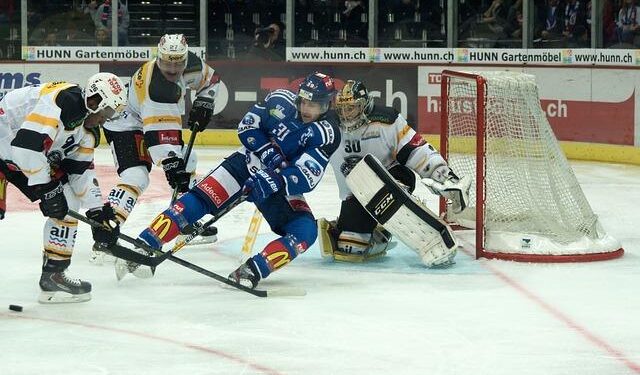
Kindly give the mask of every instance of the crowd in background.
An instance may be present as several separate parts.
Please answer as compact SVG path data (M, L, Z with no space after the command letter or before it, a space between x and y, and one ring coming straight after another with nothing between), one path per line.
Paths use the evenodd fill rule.
M283 60L285 53L285 22L286 0L207 0L207 47L210 58ZM28 44L45 46L112 45L112 0L58 0L40 1L28 0ZM369 19L368 0L295 0L294 46L333 47L368 47ZM117 45L154 45L162 34L174 32L185 34L191 45L199 45L199 0L113 0L118 3L118 14ZM377 47L447 47L446 17L447 2L443 0L379 0L377 14ZM523 31L523 0L458 0L457 47L521 48ZM533 0L533 46L537 48L589 48L591 44L591 0ZM640 46L639 7L636 0L602 0L602 45L606 48L636 48ZM20 46L20 0L0 0L0 39L7 48L0 48L0 58L11 57L11 51Z

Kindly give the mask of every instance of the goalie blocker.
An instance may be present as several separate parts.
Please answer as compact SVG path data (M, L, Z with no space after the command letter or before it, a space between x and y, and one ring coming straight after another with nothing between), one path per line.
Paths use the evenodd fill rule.
M401 187L374 156L367 154L353 169L346 178L346 182L356 198L380 224L418 254L427 267L432 267L446 265L451 262L456 253L457 245L450 227L434 213Z

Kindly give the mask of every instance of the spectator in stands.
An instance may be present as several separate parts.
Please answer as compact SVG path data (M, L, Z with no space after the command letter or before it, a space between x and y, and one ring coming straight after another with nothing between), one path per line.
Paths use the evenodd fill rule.
M7 24L8 24L12 17L15 11L15 5L13 0L0 0L0 25Z
M624 0L624 1L618 15L616 32L620 43L634 44L635 36L639 34L640 29L638 16L640 7L636 6L636 0Z
M563 18L563 13L559 4L559 0L547 0L546 4L543 8L541 17L542 25L539 25L536 29L536 38L546 42L549 41L559 40L561 38L564 25ZM550 47L554 47L551 45L544 45Z
M367 13L366 5L364 1L360 0L346 0L344 3L345 8L342 12L344 32L346 32L345 39L347 40L347 44L351 45L366 44L367 38L367 23L362 23L362 15Z
M97 46L111 46L110 37L110 35L108 34L106 29L98 29L95 31L96 45Z
M603 26L603 38L604 46L607 47L616 42L617 42L616 27L617 27L616 22L613 0L605 0L603 6L602 14Z
M267 26L256 29L254 35L254 43L248 54L250 58L254 58L273 61L281 61L285 59L285 45L283 37L285 26L281 21L275 21Z
M586 23L584 3L577 0L568 0L565 6L564 15L564 24L563 35L567 41L574 39L574 32L577 27L582 26L583 28ZM582 28L579 29L582 31Z
M42 46L60 46L57 39L57 33L54 31L51 31L47 32L42 44Z
M523 0L517 0L509 9L507 17L507 23L505 29L506 38L519 39L522 37L523 15Z
M120 0L118 0L118 45L128 45L128 31L130 16L126 5ZM103 4L97 7L94 18L96 29L106 29L109 35L111 32L112 23L111 16L111 0L106 0Z
M507 10L504 5L504 0L493 0L489 7L485 10L480 19L479 24L486 26L490 31L493 35L492 36L493 39L501 39L504 35L504 30L506 23Z

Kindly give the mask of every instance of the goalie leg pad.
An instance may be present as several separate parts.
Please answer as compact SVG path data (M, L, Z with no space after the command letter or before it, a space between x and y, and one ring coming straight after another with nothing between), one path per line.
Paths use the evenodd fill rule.
M330 221L324 218L317 219L319 249L320 248L322 257L328 259L334 259L334 254L337 248L337 240L338 232L335 221Z
M380 224L418 254L427 267L439 266L452 260L456 253L457 245L451 229L446 223L414 197L401 188L388 172L376 158L368 154L356 165L347 177L347 184L359 201Z

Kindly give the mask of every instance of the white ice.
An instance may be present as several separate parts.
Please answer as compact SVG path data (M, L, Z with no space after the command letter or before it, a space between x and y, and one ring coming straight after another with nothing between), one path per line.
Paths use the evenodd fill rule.
M445 270L423 269L416 255L400 245L385 259L370 264L336 264L322 259L316 246L260 284L261 288L296 286L307 289L307 296L261 298L221 287L219 282L168 261L159 266L154 279L142 280L130 276L117 283L112 265L95 266L89 263L90 230L81 223L70 274L93 282L93 300L81 304L38 305L43 219L37 210L10 213L0 224L1 251L0 292L0 374L137 374L299 374L463 374L468 375L582 374L640 374L640 197L640 166L571 162L584 191L606 230L621 242L627 253L618 260L577 264L528 264L500 261L474 260L467 252L459 252L456 266ZM219 243L184 249L176 255L224 276L237 267L240 247L254 208L247 202L219 221ZM155 175L154 183L165 191L161 197L140 204L122 231L135 237L167 203L170 195L160 174ZM317 217L336 217L339 206L334 177L330 170L318 188L307 197ZM205 172L233 149L199 149L199 172ZM263 222L255 252L274 237ZM111 164L110 153L101 149L96 157L99 165ZM7 310L10 303L24 306L22 313ZM436 200L432 197L430 203L435 210Z

